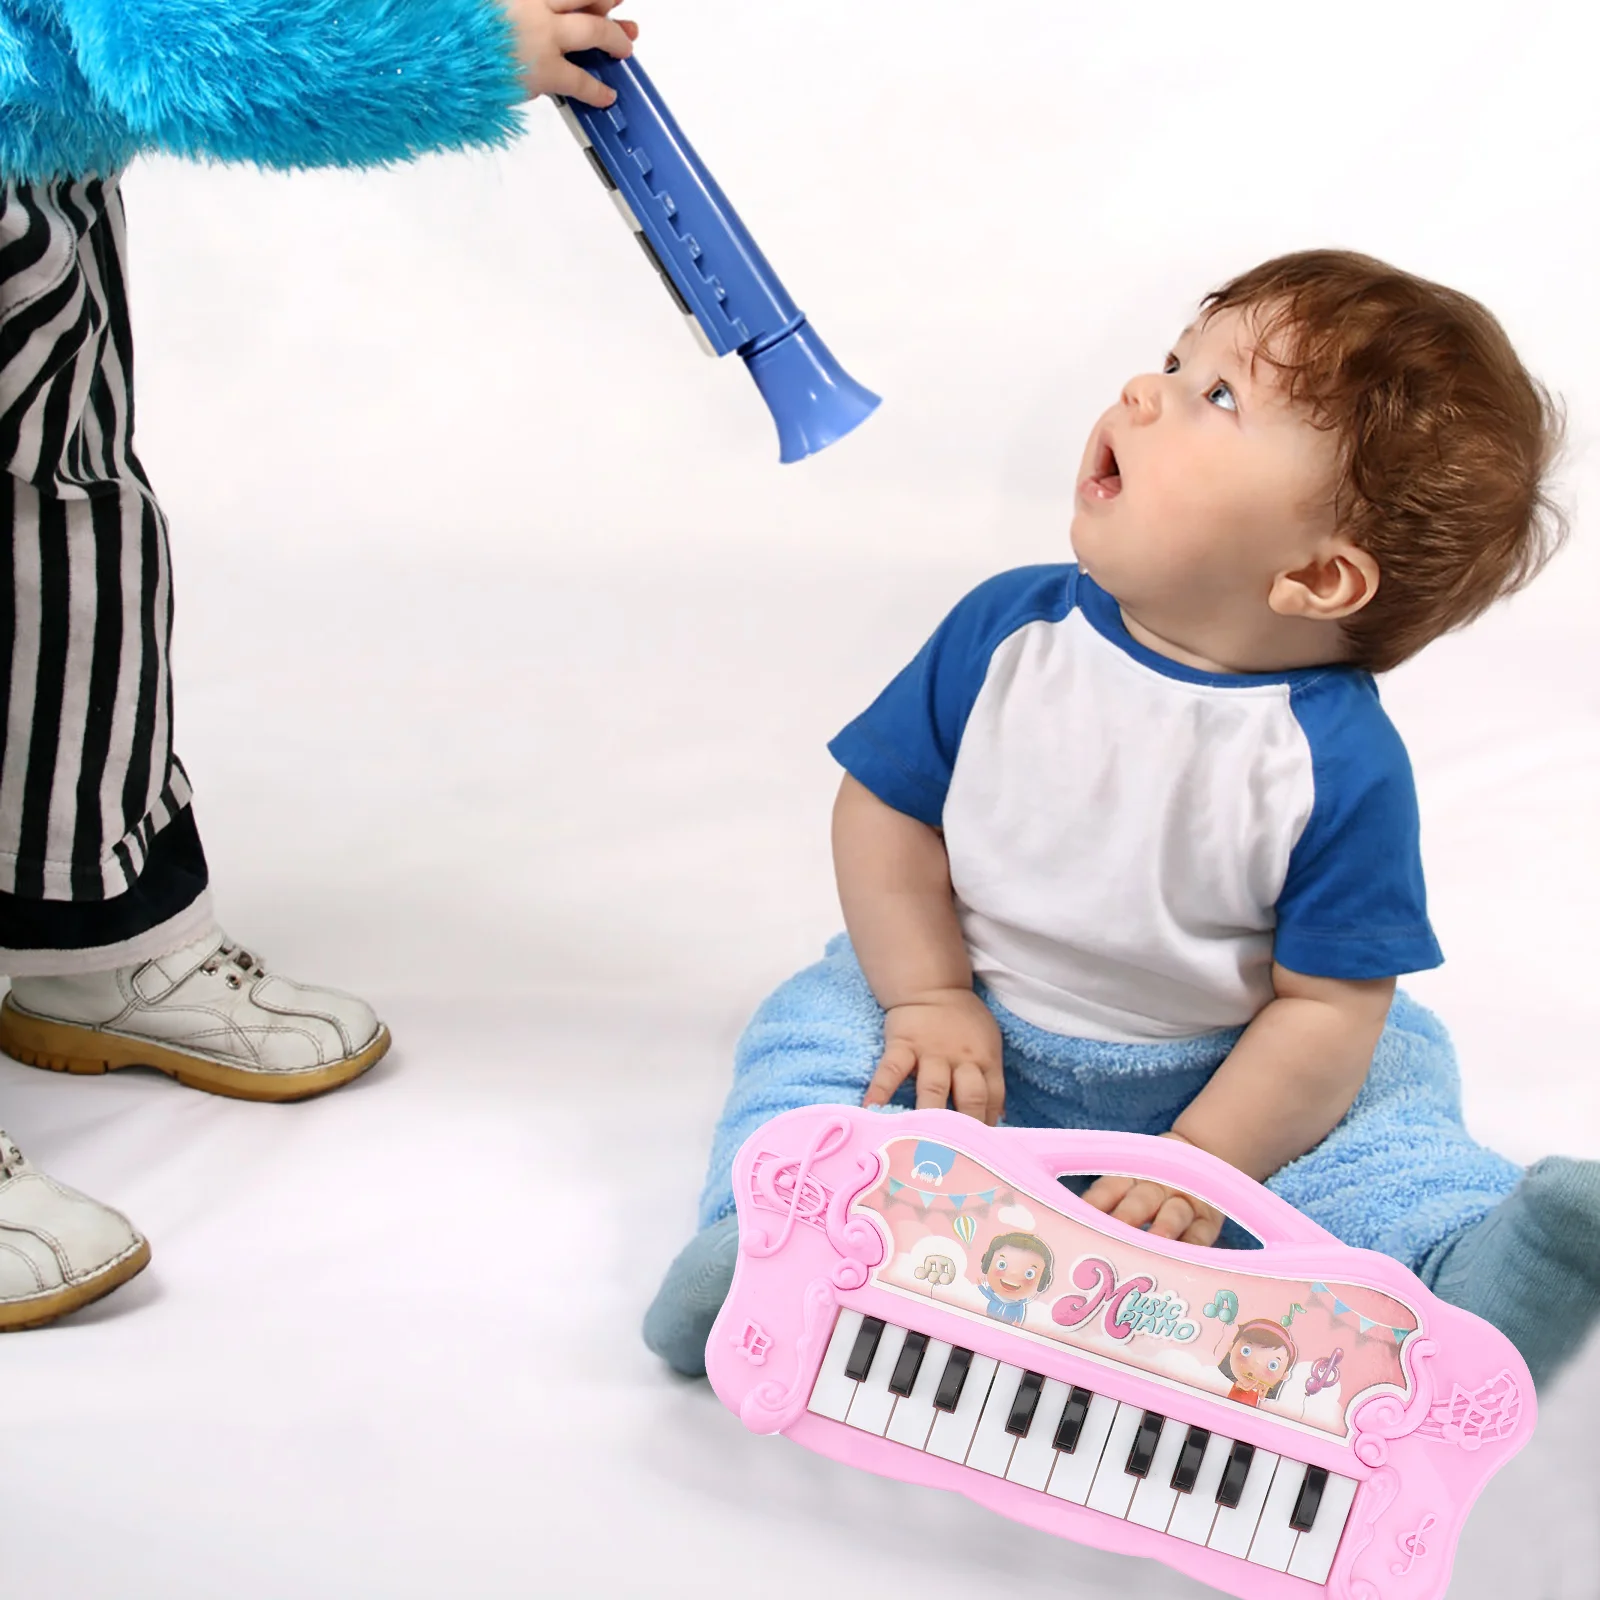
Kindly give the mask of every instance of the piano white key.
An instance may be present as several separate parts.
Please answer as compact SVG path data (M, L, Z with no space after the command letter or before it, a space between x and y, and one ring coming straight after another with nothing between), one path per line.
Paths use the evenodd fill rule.
M997 1368L986 1403L966 1458L966 1466L999 1477L1006 1476L1016 1439L1006 1431L1006 1425L1025 1369L1001 1363Z
M1127 1516L1129 1522L1159 1531L1166 1529L1180 1494L1171 1487L1171 1479L1190 1426L1176 1417L1168 1417L1149 1472L1136 1489Z
M1188 1495L1180 1495L1166 1529L1168 1534L1194 1544L1205 1545L1209 1540L1218 1510L1215 1495L1234 1444L1233 1440L1213 1433L1208 1443L1194 1488Z
M822 1362L808 1405L808 1410L836 1421L844 1421L857 1387L856 1383L845 1376L844 1370L863 1319L861 1311L841 1310Z
M998 1364L994 1359L973 1353L956 1411L951 1412L937 1411L926 1448L927 1452L958 1463L964 1462L980 1417L984 1408L992 1379Z
M1118 1404L1103 1394L1094 1394L1073 1453L1059 1453L1047 1489L1048 1494L1082 1505L1087 1500L1109 1433L1118 1413Z
M1109 1433L1096 1475L1086 1503L1090 1508L1118 1518L1126 1517L1133 1493L1141 1480L1126 1472L1127 1459L1145 1413L1143 1405L1123 1403L1119 1407Z
M1313 1527L1299 1536L1287 1570L1289 1575L1318 1584L1326 1583L1358 1486L1356 1480L1330 1473Z
M1238 1506L1234 1508L1219 1507L1208 1544L1210 1548L1242 1558L1246 1556L1260 1520L1261 1511L1277 1468L1279 1456L1257 1447Z
M1280 1572L1287 1570L1299 1534L1289 1523L1306 1475L1306 1464L1282 1456L1275 1472L1247 1558L1251 1563Z
M898 1400L885 1433L885 1438L920 1451L925 1448L935 1416L943 1414L935 1412L933 1401L952 1346L942 1341L929 1339L911 1394Z
M898 1398L891 1393L888 1386L906 1335L905 1328L887 1324L880 1338L867 1379L859 1383L845 1420L849 1426L882 1437Z
M1006 1474L1008 1480L1042 1492L1048 1482L1057 1456L1053 1440L1071 1389L1070 1385L1054 1379L1047 1379L1043 1386L1028 1435L1017 1441Z

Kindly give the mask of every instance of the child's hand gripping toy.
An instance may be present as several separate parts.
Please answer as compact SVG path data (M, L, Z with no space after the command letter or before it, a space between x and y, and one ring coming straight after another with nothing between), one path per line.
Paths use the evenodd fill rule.
M616 92L616 101L604 111L556 96L556 104L704 348L715 357L735 350L742 356L778 426L782 463L798 461L845 436L877 408L880 398L850 379L800 312L635 59L616 60L597 50L570 58Z
M1437 1600L1445 1594L1461 1523L1486 1481L1532 1436L1536 1398L1526 1365L1508 1340L1486 1322L1440 1301L1396 1261L1345 1245L1224 1162L1172 1140L1125 1134L991 1128L947 1110L883 1115L831 1105L785 1112L752 1135L733 1167L741 1243L733 1286L707 1345L707 1372L718 1395L754 1432L782 1432L813 1449L880 1474L956 1490L1017 1520L1092 1546L1153 1557L1244 1600ZM1109 1219L1056 1181L1073 1173L1139 1174L1202 1196L1261 1240L1261 1250L1206 1249L1160 1239Z

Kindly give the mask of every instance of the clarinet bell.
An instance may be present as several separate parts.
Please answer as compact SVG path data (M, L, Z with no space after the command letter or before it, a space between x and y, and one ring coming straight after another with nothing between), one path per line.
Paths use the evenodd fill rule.
M781 464L790 464L822 450L852 431L878 408L881 398L850 377L804 318L771 341L744 354L747 366L779 430Z

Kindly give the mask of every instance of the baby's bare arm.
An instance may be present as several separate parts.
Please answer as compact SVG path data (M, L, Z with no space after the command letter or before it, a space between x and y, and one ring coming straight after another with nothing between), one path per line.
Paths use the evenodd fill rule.
M1257 1015L1209 1082L1184 1111L1169 1134L1211 1152L1260 1181L1319 1143L1340 1121L1360 1090L1386 1019L1396 980L1349 981L1310 977L1273 964L1274 999ZM1103 1176L1084 1195L1089 1202L1133 1226L1203 1246L1215 1243L1223 1216L1208 1204L1149 1180Z
M1273 964L1274 999L1254 1018L1217 1072L1175 1123L1173 1133L1225 1160L1260 1181L1320 1143L1348 1111L1366 1078L1395 990L1394 978L1364 981L1317 978Z
M947 1104L993 1125L1004 1106L1000 1036L992 1015L972 990L972 971L954 907L948 859L939 831L886 805L852 777L845 775L833 811L833 847L838 890L848 932L868 983L885 1011L885 1048L864 1103L885 1104L904 1080L916 1072L918 1108Z
M941 997L959 989L970 991L972 974L953 904L948 860L941 836L934 828L891 808L847 773L840 786L833 814L833 854L840 902L854 949L877 999L885 1009Z

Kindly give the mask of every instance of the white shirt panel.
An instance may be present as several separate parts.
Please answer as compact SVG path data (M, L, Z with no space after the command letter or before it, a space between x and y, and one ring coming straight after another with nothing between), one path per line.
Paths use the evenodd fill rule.
M1145 1041L1187 1036L1246 1023L1270 1000L1273 917L1294 846L1310 815L1314 798L1311 753L1282 683L1219 686L1191 683L1154 671L1104 639L1078 610L1060 622L1030 622L996 648L961 739L942 819L960 920L976 974L1014 1014L1052 1032L1106 1040Z

